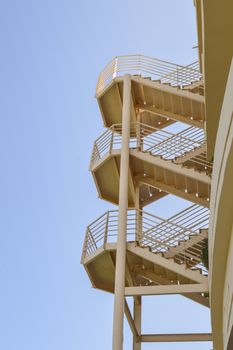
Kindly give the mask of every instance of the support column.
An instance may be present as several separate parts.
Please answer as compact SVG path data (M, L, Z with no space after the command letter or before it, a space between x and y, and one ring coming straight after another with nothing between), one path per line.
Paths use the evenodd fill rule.
M137 184L135 190L135 209L137 210L136 215L137 220L136 229L136 233L135 237L136 241L140 242L141 237L142 233L142 213L140 211L141 208L140 203L140 188L139 184Z
M134 297L134 322L139 335L140 337L141 333L141 296L137 296L139 297ZM136 342L136 340L134 337L133 342L133 350L141 350L141 342Z
M141 132L141 128L140 126L141 118L139 110L137 110L136 115L137 121L136 132L137 144L137 148L140 152L141 150L142 143Z
M141 296L136 296L138 297L134 297L134 304L133 314L135 326L140 337L141 333ZM140 240L142 231L142 220L141 215L139 211L141 209L140 202L140 189L139 185L137 185L135 190L136 194L135 199L135 207L138 211L137 216L137 232L136 236L138 240ZM133 350L141 350L141 342L137 342L134 336L133 341Z
M130 128L130 114L131 92L131 81L129 75L124 75L123 96L122 123L122 146L121 151L120 174L119 197L118 233L116 259L115 278L114 314L113 325L113 343L112 350L123 350L123 338L124 316L124 300L125 278L126 245L127 214L128 204L128 186L129 164L129 150Z

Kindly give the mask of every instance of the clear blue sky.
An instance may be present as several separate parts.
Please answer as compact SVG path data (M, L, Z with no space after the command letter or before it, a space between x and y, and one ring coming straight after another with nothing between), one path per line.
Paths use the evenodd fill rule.
M94 95L98 73L112 56L121 54L142 53L186 65L196 59L196 50L191 48L197 44L193 0L121 0L117 2L102 0L97 1L69 0L1 0L0 5L0 42L1 46L0 65L0 151L1 155L0 230L0 350L76 350L111 349L113 299L112 295L92 289L88 277L79 262L86 225L112 206L98 199L93 181L88 170L88 166L93 140L102 132L102 122ZM209 316L207 310L179 297L145 298L143 306L144 332L208 331ZM210 344L155 344L143 346L143 349L166 350L204 350L210 349ZM168 203L181 207L183 203L168 198L152 208L162 215ZM126 324L125 339L125 349L131 349L131 334Z

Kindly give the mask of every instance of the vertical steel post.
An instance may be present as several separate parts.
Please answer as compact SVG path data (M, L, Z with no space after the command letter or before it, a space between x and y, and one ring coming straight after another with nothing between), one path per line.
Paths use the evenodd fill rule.
M143 145L141 135L141 129L140 118L141 120L140 116L140 112L138 110L136 116L137 116L136 129L136 142L137 148L140 152L141 151L143 147L141 146Z
M140 203L140 189L139 184L136 184L135 193L135 200L136 218L136 226L135 239L139 244L142 237L142 224L143 226L142 218L143 220L142 215Z
M118 233L116 258L115 279L114 315L113 324L113 343L112 350L123 350L123 338L124 316L124 300L125 278L126 245L127 214L128 204L128 184L129 162L129 151L130 129L130 114L131 92L131 81L129 75L124 75L123 96L122 123L122 146L121 151L120 174L119 197Z
M137 220L136 231L137 229L136 236L136 240L140 241L142 234L142 219L140 209L141 209L140 202L140 189L139 185L137 185L135 190L135 208L137 211ZM134 297L134 304L133 313L134 321L138 334L141 335L141 296L136 296L138 297ZM137 342L137 341L134 336L133 341L133 350L141 350L141 342Z
M134 297L134 322L139 335L141 335L141 296L137 296L139 297ZM136 339L133 339L133 350L141 350L141 342L136 342Z

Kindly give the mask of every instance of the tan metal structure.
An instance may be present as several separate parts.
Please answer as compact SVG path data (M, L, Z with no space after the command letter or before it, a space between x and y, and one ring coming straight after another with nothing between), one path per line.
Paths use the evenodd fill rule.
M94 142L90 168L100 197L119 206L119 210L108 211L97 219L87 227L82 256L82 262L94 287L114 294L113 343L113 350L123 350L123 322L125 314L133 334L133 350L140 350L143 342L211 341L212 334L141 334L141 318L142 296L179 294L207 307L209 306L208 272L202 262L202 252L208 236L209 211L212 163L206 159L206 143L203 129L205 121L204 94L202 77L196 63L186 66L182 66L141 55L115 57L101 73L97 84L96 95L105 125L108 129ZM194 203L181 212L167 219L161 218L142 210L146 205L158 200L169 193ZM167 127L181 122L188 125L178 133L168 131ZM126 300L127 295L134 297L134 312L132 316Z

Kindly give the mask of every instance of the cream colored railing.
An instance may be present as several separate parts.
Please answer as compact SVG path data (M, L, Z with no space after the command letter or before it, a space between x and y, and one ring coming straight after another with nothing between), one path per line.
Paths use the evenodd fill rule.
M193 82L201 80L202 76L199 70L198 62L195 62L187 66L183 66L147 56L138 54L139 55L134 55L118 56L114 57L106 66L100 74L98 80L96 90L96 94L99 94L110 82L112 80L118 76L126 74L145 76L149 76L153 80L159 80L163 83L169 83L173 86L182 87L192 84Z
M178 157L181 157L185 154L197 148L205 146L205 138L203 129L192 127L190 127L176 134L141 123L132 123L131 126L130 149L134 148L144 152L148 152L154 156L158 155L167 160L172 160ZM94 143L91 159L91 166L95 164L107 154L109 154L112 150L121 148L121 138L122 124L115 124L101 135ZM195 166L201 165L210 174L212 170L212 163L206 160L205 155L202 154L191 158L192 165Z
M202 233L201 229L208 228L209 220L209 209L203 207L198 205L194 205L173 216L168 219L164 219L141 210L129 209L127 213L127 227L126 236L128 242L137 241L141 247L149 247L152 253L162 253L164 257L182 242L183 248L173 254L175 261L181 264L185 262L189 267L201 266L203 245L207 236ZM118 219L118 210L113 210L107 212L100 217L88 226L87 229L83 249L82 260L88 256L92 255L98 249L106 246L107 243L116 243L117 239ZM192 237L198 237L193 245L189 243Z

